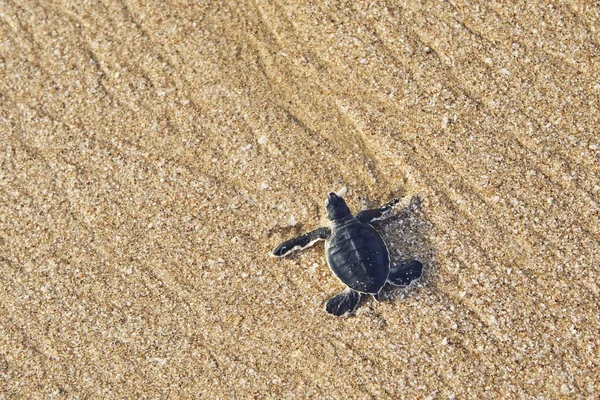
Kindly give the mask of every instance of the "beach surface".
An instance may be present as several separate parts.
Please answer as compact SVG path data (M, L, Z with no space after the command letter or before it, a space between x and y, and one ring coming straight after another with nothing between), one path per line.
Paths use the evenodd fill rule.
M199 398L203 399L288 398L344 399L593 398L600 396L600 80L600 6L596 2L417 2L199 1L0 1L0 399ZM324 312L325 301L345 288L326 265L322 243L283 259L269 257L270 250L283 241L326 224L324 202L328 192L344 188L352 211L376 207L393 198L404 199L395 218L377 223L395 263L417 258L425 264L424 279L406 289L386 289L382 303L366 297L353 317L335 318Z

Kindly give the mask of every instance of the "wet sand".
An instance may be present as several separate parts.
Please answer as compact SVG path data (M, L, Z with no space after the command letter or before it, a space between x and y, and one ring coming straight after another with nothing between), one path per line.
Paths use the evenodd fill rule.
M527 6L480 2L373 3L249 2L164 3L160 2L38 2L25 0L0 2L0 398L419 398L597 398L600 391L599 289L600 101L600 7L586 2L528 2ZM324 311L324 302L344 288L326 266L322 243L286 259L270 258L268 252L281 241L325 224L325 194L345 186L347 202L355 212L400 197L411 203L394 219L378 224L395 262L418 257L427 266L423 280L407 290L389 290L381 304L367 298L352 318L333 318Z

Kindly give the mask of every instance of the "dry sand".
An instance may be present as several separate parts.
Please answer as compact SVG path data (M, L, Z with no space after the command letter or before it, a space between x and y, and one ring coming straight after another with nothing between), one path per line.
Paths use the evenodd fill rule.
M598 398L600 394L599 247L600 145L600 7L597 2L528 2L528 6L459 1L348 3L208 1L202 2L66 2L9 0L0 4L0 398L410 398ZM348 203L355 211L401 196L415 201L394 220L378 225L387 239L394 259L419 258L426 264L426 277L414 288L389 292L384 303L365 300L354 317L337 319L323 311L324 302L343 288L326 266L321 244L285 260L270 258L267 252L281 241L323 224L325 194L346 185Z

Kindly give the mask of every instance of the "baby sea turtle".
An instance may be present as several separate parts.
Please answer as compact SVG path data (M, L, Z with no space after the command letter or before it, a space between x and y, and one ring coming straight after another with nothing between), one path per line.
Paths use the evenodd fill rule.
M388 249L380 235L371 224L375 221L387 218L393 215L393 207L400 201L396 198L378 209L363 210L354 217L343 198L334 193L329 193L326 203L327 215L332 227L322 227L301 236L286 241L275 248L273 255L279 257L286 256L297 250L304 249L321 240L325 240L325 248L327 263L336 276L347 286L346 290L328 300L326 304L326 311L337 316L353 313L358 305L363 294L369 294L379 301L379 294L386 283L396 286L406 286L422 277L423 267L421 262L414 260L394 268L390 268L390 258Z

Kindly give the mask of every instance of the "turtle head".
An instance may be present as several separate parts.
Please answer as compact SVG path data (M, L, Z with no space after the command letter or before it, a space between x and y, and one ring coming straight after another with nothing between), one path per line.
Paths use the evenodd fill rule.
M343 198L332 192L328 196L326 201L327 215L328 219L333 221L338 220L350 215L350 210L347 205Z

